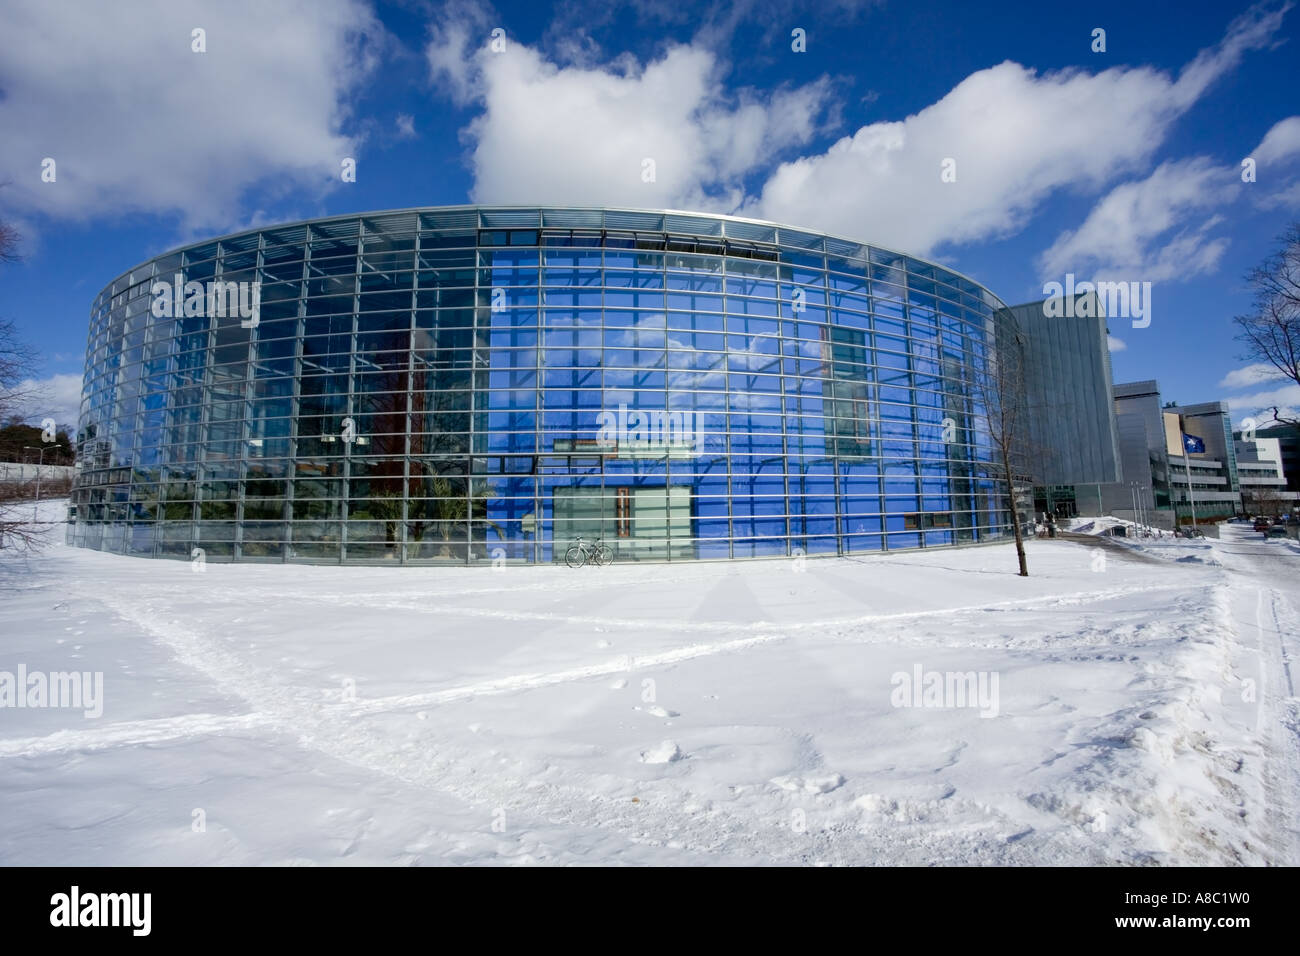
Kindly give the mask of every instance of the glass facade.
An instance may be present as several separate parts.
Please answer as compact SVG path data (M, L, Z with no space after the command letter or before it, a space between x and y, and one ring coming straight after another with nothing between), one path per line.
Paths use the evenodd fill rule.
M69 539L75 545L139 556L323 563L550 563L578 536L604 539L623 561L840 554L986 541L1007 534L1004 488L988 475L989 447L977 401L963 385L989 358L1000 301L976 283L933 264L854 241L733 217L615 209L452 207L355 215L250 231L168 252L120 277L97 297L91 314ZM259 308L247 319L188 294L194 283L252 289Z
M997 316L1001 328L1015 328L1023 350L1022 373L1026 415L1023 451L1025 468L1045 497L1056 498L1057 486L1120 482L1120 458L1108 341L1107 322L1093 292L1088 294L1093 308L1076 307L1070 314L1048 314L1046 302L1035 302L1009 308L1009 314ZM1074 498L1074 491L1060 493Z

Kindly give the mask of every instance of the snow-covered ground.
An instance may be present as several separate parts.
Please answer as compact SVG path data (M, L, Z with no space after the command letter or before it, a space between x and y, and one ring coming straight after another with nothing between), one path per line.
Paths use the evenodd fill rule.
M1220 541L1030 541L1030 578L1018 578L1011 546L841 559L593 568L358 568L191 564L125 558L51 544L36 558L0 557L0 673L103 672L103 716L72 709L0 707L0 862L12 864L1098 864L1299 864L1300 718L1290 664L1300 645L1300 548L1227 524ZM978 700L943 695L926 699L926 674L970 674Z

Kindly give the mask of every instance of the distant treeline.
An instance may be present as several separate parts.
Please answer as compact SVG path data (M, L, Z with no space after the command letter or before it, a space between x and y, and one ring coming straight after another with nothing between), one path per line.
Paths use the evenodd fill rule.
M42 431L40 427L12 421L0 427L0 461L36 463L41 460L40 448L46 448L43 458L44 464L73 465L73 449L67 433L62 428L57 432L53 442L42 441Z

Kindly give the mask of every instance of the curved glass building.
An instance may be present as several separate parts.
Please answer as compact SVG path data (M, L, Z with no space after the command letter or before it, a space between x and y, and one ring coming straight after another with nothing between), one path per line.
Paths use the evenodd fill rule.
M78 439L79 457L69 536L75 545L140 556L319 563L546 563L559 560L576 537L603 538L623 561L845 554L986 541L1008 531L1005 489L988 476L989 448L977 401L964 384L990 355L1000 301L981 286L940 266L853 240L733 217L631 209L447 207L343 216L248 231L174 250L125 273L100 292L92 310Z

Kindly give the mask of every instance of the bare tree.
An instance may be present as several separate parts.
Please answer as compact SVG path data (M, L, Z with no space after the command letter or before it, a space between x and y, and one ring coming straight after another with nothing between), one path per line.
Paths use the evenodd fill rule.
M22 383L30 378L37 365L39 356L34 348L21 340L16 326L11 320L0 318L0 421L4 421L16 414L19 406L29 395L22 388ZM19 233L9 224L0 219L0 264L16 262L21 258L18 251ZM0 188L8 184L0 182Z
M992 448L993 460L987 463L989 473L1005 485L1015 542L1020 576L1029 576L1017 490L1026 459L1027 425L1026 394L1024 376L1024 344L1022 336L1009 312L1001 318L996 331L996 344L978 365L971 369L968 386L971 397L980 408Z
M1240 331L1238 337L1247 347L1244 358L1272 366L1293 382L1300 386L1300 223L1295 223L1281 238L1282 247L1247 275L1253 294L1252 312L1233 319ZM1281 424L1300 426L1300 418L1284 413L1280 407L1274 405L1271 409L1274 421Z
M10 263L18 261L21 257L18 251L19 244L21 237L17 230L9 223L0 220L0 263ZM10 184L6 182L0 182L0 189Z
M1248 503L1252 513L1256 515L1264 515L1275 517L1286 512L1289 499L1281 490L1273 486L1253 486L1243 494L1244 504Z
M39 362L39 353L34 347L21 339L15 323L11 320L0 318L0 421L8 421L19 414L19 410L32 394L32 389L24 384L32 379Z
M21 339L16 326L11 320L0 319L0 421L7 420L17 413L22 404L30 397L30 390L23 385L32 378L38 364L39 354L35 348ZM16 546L24 550L40 544L42 533L33 523L26 509L18 510L12 505L12 497L26 491L20 486L0 490L0 547ZM11 262L19 258L16 249L17 233L5 223L0 222L0 262Z
M0 262L8 263L17 261L20 257L17 251L20 235L12 226L0 220Z

